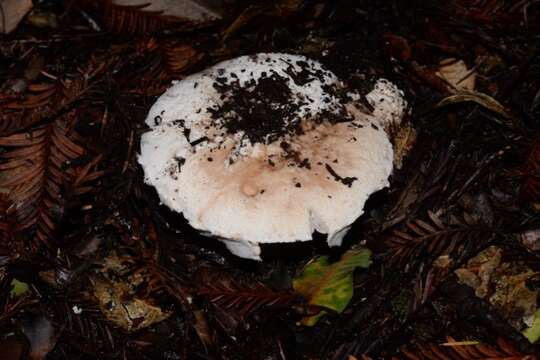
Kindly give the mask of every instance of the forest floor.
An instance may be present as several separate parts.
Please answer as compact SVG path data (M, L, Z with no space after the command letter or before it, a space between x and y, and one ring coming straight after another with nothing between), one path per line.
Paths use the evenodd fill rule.
M540 349L534 342L540 335L540 3L530 0L369 1L365 0L319 1L282 0L274 2L225 1L221 19L185 22L138 8L121 7L104 0L40 0L11 34L0 37L0 359L354 359L535 359ZM410 149L400 169L394 171L388 188L372 196L340 248L328 248L323 240L267 250L263 263L232 257L221 244L198 234L183 218L160 205L156 191L147 185L137 160L140 136L147 130L144 120L152 103L175 80L204 69L220 61L255 52L281 52L302 54L320 61L352 89L365 90L366 78L385 77L402 88L411 109L405 120L411 126L394 140L396 149ZM301 325L302 318L321 311L293 290L293 282L309 262L323 255L337 261L347 250L364 246L372 251L372 265L354 272L354 295L342 313L330 312L313 326Z

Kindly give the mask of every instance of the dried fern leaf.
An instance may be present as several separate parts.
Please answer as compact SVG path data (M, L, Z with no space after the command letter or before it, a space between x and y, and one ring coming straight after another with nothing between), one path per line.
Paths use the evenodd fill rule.
M198 295L208 298L209 301L218 306L227 310L234 311L243 316L266 307L274 307L288 305L300 298L296 295L288 292L278 292L259 282L248 284L238 283L229 278L223 278L219 281L215 281L210 283L203 283L197 290Z
M74 180L74 168L69 165L75 159L85 154L85 149L74 141L76 135L69 131L69 122L74 120L71 113L48 124L34 128L27 132L0 138L0 146L7 147L7 151L0 155L0 189L8 194L9 198L15 206L16 231L31 229L35 240L43 245L50 245L56 225L62 216L64 207L63 187Z
M505 28L520 27L526 24L537 25L534 18L528 19L528 9L532 1L526 0L517 1L499 0L453 0L449 2L448 9L456 15L475 23L486 25L492 27L499 27L504 26Z
M7 97L0 93L0 136L5 136L20 132L33 126L47 119L54 118L59 114L67 109L73 104L87 94L94 80L107 69L114 64L116 60L114 57L102 59L92 57L86 66L80 70L80 74L76 78L59 80L53 83L38 83L30 85L28 89L28 93L21 97L15 98Z
M13 217L15 208L9 198L6 194L0 193L0 257L3 248L7 248L9 243L13 238L14 230Z
M391 248L391 263L398 265L406 265L412 260L427 256L432 259L444 254L449 254L455 249L457 244L462 242L474 234L490 230L480 228L474 224L470 224L455 218L452 225L445 225L438 215L432 212L428 212L428 219L424 220L416 219L406 224L402 230L394 230L385 243Z
M98 307L87 299L83 298L78 298L66 297L65 294L59 295L54 294L50 303L51 310L57 317L62 324L63 333L68 336L63 336L64 341L68 344L73 344L76 350L81 351L78 347L82 343L89 347L103 351L114 351L116 347L115 337L116 333L111 329L111 325L102 314ZM73 310L74 306L84 309L80 314L75 314Z
M168 72L172 75L178 75L189 69L203 58L203 54L197 51L189 45L184 44L171 41L160 43L160 49L163 55Z
M459 342L451 337L447 337L447 342L439 345L435 344L418 344L413 347L404 347L399 350L404 359L425 360L468 360L472 359L495 360L533 360L538 359L535 355L522 353L515 349L513 345L501 338L497 339L497 344L492 346L474 341Z

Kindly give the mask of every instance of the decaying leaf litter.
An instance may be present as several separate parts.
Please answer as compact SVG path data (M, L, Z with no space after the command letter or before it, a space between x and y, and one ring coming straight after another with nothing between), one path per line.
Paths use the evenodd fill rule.
M1 40L0 179L0 358L193 359L309 359L394 358L429 359L534 358L539 346L530 343L538 337L538 283L540 236L540 138L538 134L540 113L540 6L533 1L370 2L366 1L306 2L285 0L274 3L231 1L193 17L180 18L113 1L38 1L18 26ZM145 185L136 158L148 108L172 81L238 55L267 51L298 53L319 60L359 92L367 93L365 78L374 75L389 78L403 88L413 111L408 115L414 129L400 130L394 145L397 150L411 148L400 169L394 171L390 187L372 197L340 249L328 249L323 241L270 249L263 264L235 259L214 241L202 237L174 214L159 205L155 191ZM352 298L341 313L302 296L293 285L315 264L328 262L335 269L351 250L371 249L371 266L354 271ZM319 314L326 312L313 327L302 326L302 320Z

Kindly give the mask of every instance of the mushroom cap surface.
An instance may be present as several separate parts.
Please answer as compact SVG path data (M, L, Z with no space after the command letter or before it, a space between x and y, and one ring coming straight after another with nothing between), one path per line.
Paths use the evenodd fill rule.
M387 186L393 166L393 149L385 129L402 118L406 105L401 92L387 80L379 80L365 99L373 108L371 112L363 110L358 101L359 95L345 92L341 82L318 62L299 55L262 53L225 61L175 83L153 105L145 121L151 130L142 135L139 161L145 172L145 182L155 187L163 204L182 214L193 227L224 242L231 252L243 258L260 259L260 243L281 243L312 240L313 231L328 235L329 246L339 245L350 226L363 212L364 204L371 194Z

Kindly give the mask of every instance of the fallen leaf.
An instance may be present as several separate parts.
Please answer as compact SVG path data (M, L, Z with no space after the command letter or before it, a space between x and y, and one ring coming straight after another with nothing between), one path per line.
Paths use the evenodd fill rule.
M0 33L7 34L11 32L16 28L19 23L32 7L32 0L4 0L0 2L0 10L2 21L0 21Z
M101 312L112 322L118 326L128 331L134 331L147 327L163 320L170 316L170 312L163 311L159 306L155 305L154 299L147 293L138 293L141 288L147 287L152 280L147 269L139 269L132 258L125 256L119 256L114 252L104 259L99 274L92 276L93 290L93 295L98 301Z
M125 6L140 6L142 11L161 13L161 15L194 21L206 21L214 19L219 19L222 17L221 10L222 1L218 0L115 0L112 2L116 5Z
M56 344L57 338L54 327L49 319L42 315L40 315L34 318L24 320L22 324L22 331L30 343L30 353L28 358L31 360L38 360L45 359L46 355L53 349Z
M132 331L141 329L166 319L170 314L162 311L159 307L153 305L146 300L130 296L130 290L128 286L120 281L111 282L94 279L94 284L93 295L97 298L101 312L106 316L106 318L118 326L128 331Z
M489 300L491 304L498 308L502 316L515 328L519 330L523 327L522 324L531 325L537 308L537 304L538 290L531 289L528 285L529 282L534 283L538 278L537 273L516 263L503 263L494 276L495 292L490 296Z
M197 334L203 345L207 348L213 346L214 342L214 337L205 315L202 311L198 309L193 309L194 321L194 329L196 330Z
M540 229L536 229L532 230L526 231L520 235L522 244L530 250L535 251L540 251Z
M432 266L438 269L445 270L450 268L451 265L452 267L453 262L449 255L442 255L435 259Z
M473 69L468 69L467 66L463 60L458 60L453 58L449 58L440 62L438 72L437 70L436 75L448 83L450 92L454 92L458 90L475 91L476 73Z
M294 290L308 300L309 304L315 305L341 313L347 306L353 295L353 272L357 267L368 268L371 263L370 257L371 253L370 249L363 248L356 250L350 250L345 253L338 262L330 263L328 256L322 256L308 263L301 274L293 280L293 286ZM307 326L313 326L324 314L324 310L319 315L303 318L302 323Z
M56 14L52 12L44 11L34 11L29 14L27 18L27 22L33 26L39 28L48 29L46 28L54 29L58 28L59 24L58 18Z
M490 246L468 262L467 267L458 269L455 272L458 277L460 283L465 284L475 289L475 294L477 297L484 298L488 294L491 281L491 277L493 273L501 263L502 252L500 248L494 246Z
M523 335L532 343L533 343L537 342L540 337L540 309L538 309L535 313L533 322L532 326L531 326L522 332Z
M492 226L495 218L494 212L490 198L486 193L482 192L476 195L465 194L460 197L459 202L466 212L471 219L473 224L481 224L489 226Z
M29 286L27 283L20 281L14 278L11 282L11 287L10 296L13 297L18 297L22 296L28 292L29 290Z
M436 106L436 108L444 107L446 106L464 102L473 102L504 117L505 118L510 119L511 117L504 107L496 100L492 97L488 95L474 91L470 91L462 90L448 97L447 97L439 102Z
M489 302L496 308L498 313L512 326L519 331L532 326L535 321L535 314L538 310L537 303L539 291L528 285L536 283L539 277L538 273L529 268L524 264L518 261L502 261L503 257L502 249L491 246L470 260L466 266L455 271L460 283L465 284L475 289L475 295Z
M479 74L487 76L497 67L501 68L505 66L504 62L500 56L496 54L491 54L489 53L487 54L478 55L475 61L475 66Z
M394 164L397 169L401 169L404 157L409 153L413 146L416 141L417 135L416 131L409 123L400 127L397 133L394 138Z

